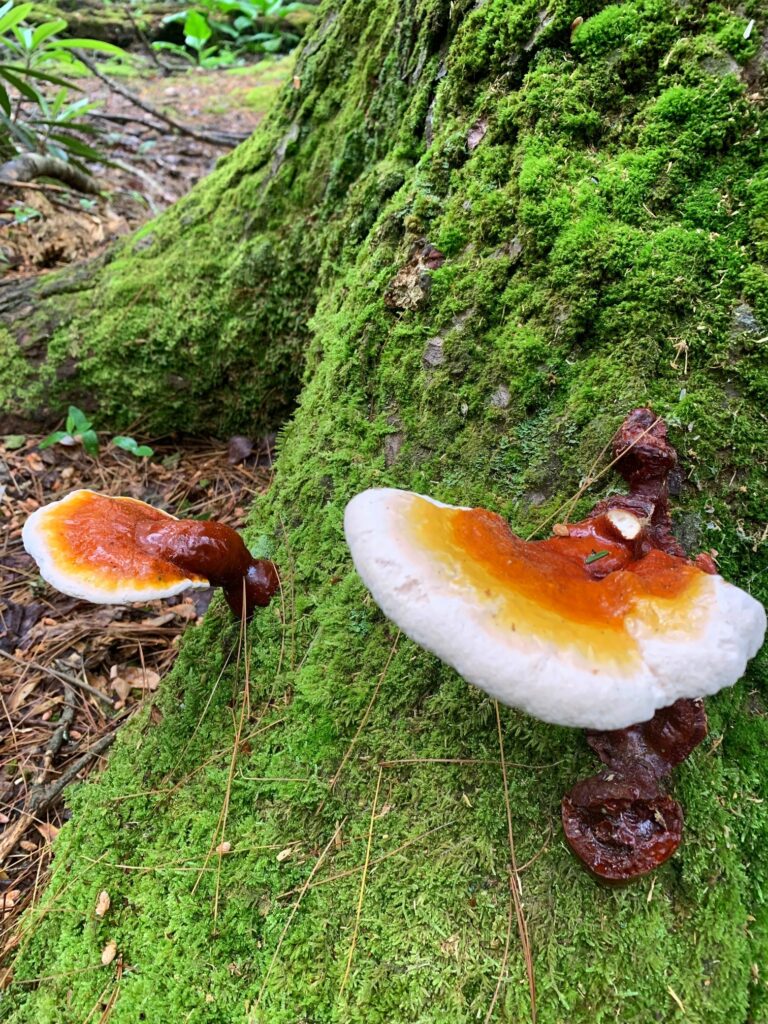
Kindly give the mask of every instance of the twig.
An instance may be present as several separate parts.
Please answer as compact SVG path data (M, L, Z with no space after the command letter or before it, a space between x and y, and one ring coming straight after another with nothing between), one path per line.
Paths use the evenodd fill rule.
M79 758L67 767L60 777L47 785L35 785L30 790L26 804L18 820L5 834L0 844L0 865L3 863L27 828L31 820L49 807L56 800L63 790L92 759L100 754L110 746L115 739L116 730L101 737Z
M58 753L67 735L69 729L73 722L76 708L74 691L68 683L64 683L65 693L65 702L61 717L54 732L45 748L43 765L36 781L36 785L41 785L50 769L54 758Z
M22 659L0 649L0 656L4 657L23 667L28 667L41 672L84 691L95 697L114 710L114 700L84 681L64 671L46 666L28 659Z
M175 120L127 89L122 85L104 74L95 63L79 49L77 53L78 58L90 71L113 91L147 113L167 124L179 133L186 135L199 141L222 147L232 147L245 140L249 136L239 133L224 133L200 131Z
M131 11L130 7L126 7L125 12L129 19L147 54L158 69L165 75L169 73L169 68L160 61L157 51L152 46L143 30Z

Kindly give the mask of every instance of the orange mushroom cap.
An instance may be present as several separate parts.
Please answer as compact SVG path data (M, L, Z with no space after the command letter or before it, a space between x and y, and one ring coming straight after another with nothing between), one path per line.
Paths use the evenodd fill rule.
M612 510L569 527L566 535L529 543L514 535L501 517L489 511L448 506L421 495L392 489L373 489L356 496L346 509L345 530L356 568L382 610L411 637L496 698L550 722L603 730L621 728L645 720L680 697L700 697L736 682L763 641L766 622L763 606L742 590L676 556L643 547L643 521L627 511Z
M126 497L108 497L89 490L77 490L61 500L43 507L29 517L22 530L25 549L35 558L43 578L57 589L71 596L97 603L120 603L149 600L172 596L190 587L198 588L210 586L208 577L181 568L139 543L141 536L159 525L178 521L171 515L139 500Z

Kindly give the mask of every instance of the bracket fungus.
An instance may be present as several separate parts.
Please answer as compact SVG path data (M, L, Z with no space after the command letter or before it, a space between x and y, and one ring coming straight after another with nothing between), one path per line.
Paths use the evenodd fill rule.
M669 857L679 845L683 812L662 790L661 781L706 734L706 718L700 699L736 682L763 642L767 619L761 603L720 577L709 555L689 560L671 532L667 481L678 460L663 423L647 409L637 409L626 418L613 443L618 469L629 485L629 493L601 500L587 519L573 524L558 524L547 540L525 541L513 534L503 517L484 509L449 506L425 496L397 489L372 489L355 496L345 510L345 532L357 571L384 613L410 637L495 698L550 723L591 729L588 741L609 769L577 785L563 803L563 821L569 845L593 872L604 879L623 880L643 874Z
M236 616L251 616L256 606L265 607L279 587L277 570L271 561L254 559L235 530L216 521L181 520L137 499L105 496L89 490L76 490L61 500L38 509L25 522L22 539L27 552L34 558L44 579L61 592L94 603L121 603L169 597L189 588L221 586L228 605Z

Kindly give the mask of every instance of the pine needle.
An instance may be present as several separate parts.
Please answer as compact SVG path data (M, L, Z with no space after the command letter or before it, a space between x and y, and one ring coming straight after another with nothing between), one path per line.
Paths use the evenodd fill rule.
M354 928L345 971L339 991L339 996L343 994L349 977L358 935L368 870L370 861L370 856L376 811L383 772L380 766L378 773L376 787L371 812L365 858L356 913Z
M510 866L509 881L511 897L507 933L502 963L493 997L485 1018L484 1024L489 1024L500 992L507 966L511 934L512 912L513 905L517 919L518 931L525 960L530 996L531 1024L536 1024L536 994L533 961L527 925L522 906L520 877L516 857L512 825L512 818L508 792L508 782L499 704L494 700L499 746L510 855Z

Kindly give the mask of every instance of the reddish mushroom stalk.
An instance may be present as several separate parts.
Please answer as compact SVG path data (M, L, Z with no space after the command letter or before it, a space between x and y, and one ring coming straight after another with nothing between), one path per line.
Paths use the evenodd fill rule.
M244 599L246 618L250 618L256 607L265 607L279 588L278 574L273 562L254 558L237 532L225 524L215 521L177 520L165 523L144 522L136 526L136 541L148 552L173 564L185 572L205 577L211 586L220 586L231 610L238 618L242 616Z
M643 875L667 860L678 847L682 837L683 814L680 805L664 792L662 781L707 736L707 721L702 700L683 698L657 712L649 721L610 731L588 730L586 741L609 769L576 784L562 802L562 818L566 838L573 851L591 872L605 881L621 882ZM632 556L640 559L656 549L678 557L686 554L672 534L669 507L669 476L677 464L677 454L667 439L667 426L648 409L636 409L626 418L613 443L618 470L630 486L629 494L612 496L596 505L593 518L615 511L628 511L646 521L641 537L632 539ZM716 572L710 556L701 554L694 563L703 572Z
M221 586L226 600L235 615L249 618L256 607L266 606L280 585L277 571L272 562L253 558L235 529L215 521L178 520L164 512L136 499L104 496L88 490L80 490L35 512L26 522L23 532L25 547L36 560L44 579L64 593L97 603L119 603L150 600L174 595L190 587Z

